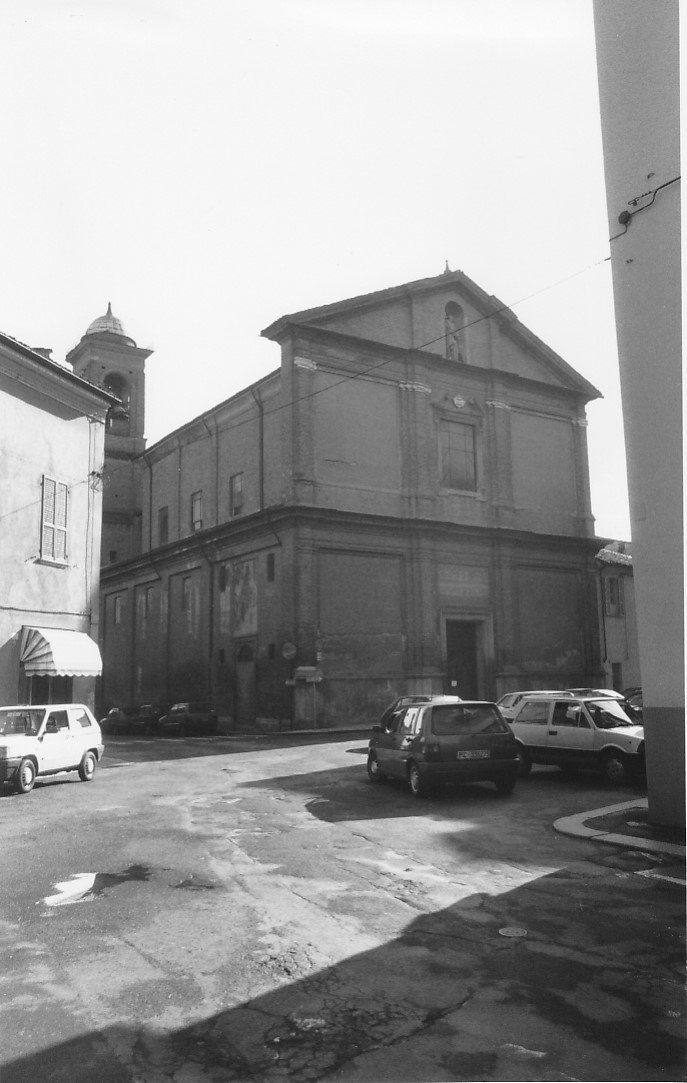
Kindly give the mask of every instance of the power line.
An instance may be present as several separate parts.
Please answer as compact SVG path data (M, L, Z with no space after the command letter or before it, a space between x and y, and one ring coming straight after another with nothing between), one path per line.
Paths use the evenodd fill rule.
M493 318L548 291L568 282L609 261L611 257L605 257L563 278L549 284L509 304L503 304L489 313L478 317L463 325L461 331ZM324 387L314 390L271 409L264 410L264 416L268 417L306 401L346 383L363 377L382 368L391 362L392 358L387 358L366 368L347 375ZM410 348L408 352L423 350L447 337L444 333L418 346ZM245 425L253 424L254 418L250 417L233 423L221 431L232 432ZM183 424L180 428L184 428L201 418L204 414ZM155 443L161 443L172 434L168 434ZM212 407L204 413L211 413L216 407ZM209 431L207 436L200 439L208 438L212 435ZM141 454L143 458L150 448Z
M590 271L608 261L611 257L605 257L563 278L549 284L509 304L503 304L491 312L478 317L463 325L461 331L493 318L550 290L558 287ZM315 397L353 380L358 379L378 370L391 362L392 358L387 358L363 369L348 375L326 386L312 391L305 395L264 411L264 416L271 416ZM0 521L12 515L41 504L41 497L34 501L0 514ZM417 347L412 347L410 351L421 351L446 338L445 332ZM227 432L236 430L244 425L253 424L255 419L251 417L244 420L235 422L222 431ZM87 477L72 483L70 487L75 487L93 481L93 477L90 473ZM194 418L184 424L181 429L191 424L199 418ZM210 438L212 434L209 432L200 439ZM149 449L138 457L143 458ZM163 436L158 443L168 438ZM209 412L218 407L211 407Z

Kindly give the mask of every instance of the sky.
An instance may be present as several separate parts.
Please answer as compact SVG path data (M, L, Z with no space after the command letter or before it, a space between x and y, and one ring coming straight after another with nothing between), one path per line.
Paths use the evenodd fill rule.
M0 330L32 346L50 347L59 362L109 304L137 344L155 350L146 365L146 434L149 444L279 366L278 345L260 338L260 331L281 315L442 273L447 261L512 308L519 319L602 392L603 399L588 405L591 486L597 536L630 539L630 535L591 0L194 0L5 0L0 7L2 179L0 281Z

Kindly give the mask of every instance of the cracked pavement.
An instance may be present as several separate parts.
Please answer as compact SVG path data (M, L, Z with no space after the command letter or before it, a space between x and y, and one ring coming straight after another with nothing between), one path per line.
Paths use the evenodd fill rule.
M625 799L626 790L610 788L594 776L563 777L554 769L538 768L506 799L485 783L447 792L435 801L416 801L402 785L371 785L365 777L363 740L266 746L254 742L111 739L103 768L91 786L65 779L39 784L29 798L3 794L3 877L0 883L0 933L4 962L0 978L0 1082L182 1083L236 1081L353 1083L482 1080L685 1080L684 891L678 881L640 875L669 867L666 858L556 834L554 819Z

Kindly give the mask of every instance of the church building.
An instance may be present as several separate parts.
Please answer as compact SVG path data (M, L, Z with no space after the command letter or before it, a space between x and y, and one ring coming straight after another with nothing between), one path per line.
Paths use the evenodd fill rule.
M211 702L229 729L319 727L373 721L397 694L437 690L493 700L510 689L593 685L603 679L596 604L596 553L587 461L585 405L600 393L464 273L447 271L443 274L279 318L261 333L280 351L276 370L149 446L144 446L144 363L150 352L137 347L111 312L94 323L69 357L76 371L100 383L128 404L129 420L113 422L106 438L102 589L103 706L199 699Z

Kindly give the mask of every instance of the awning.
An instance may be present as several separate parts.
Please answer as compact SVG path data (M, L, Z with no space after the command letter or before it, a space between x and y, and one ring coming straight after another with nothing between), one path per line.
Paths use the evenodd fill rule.
M27 675L99 676L102 670L102 661L98 646L87 634L68 630L30 627L24 626L22 633L20 659Z

